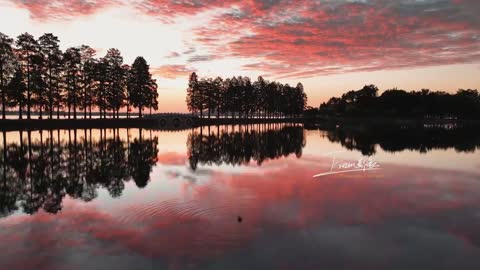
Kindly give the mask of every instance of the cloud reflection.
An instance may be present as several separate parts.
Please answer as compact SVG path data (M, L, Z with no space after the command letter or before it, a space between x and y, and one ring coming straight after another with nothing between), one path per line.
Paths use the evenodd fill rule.
M316 269L323 267L358 269L387 268L393 265L395 269L414 268L430 269L451 264L461 269L478 266L477 259L480 241L478 206L480 202L479 174L382 164L383 169L380 175L358 173L348 176L340 175L315 179L311 175L328 165L328 159L316 159L318 167L312 166L313 160L306 162L288 159L269 161L276 164L283 163L284 169L269 170L267 166L263 175L245 173L241 174L213 173L206 185L185 181L180 189L174 189L168 201L160 197L152 202L138 197L128 205L104 211L99 203L87 204L72 200L65 201L65 210L55 216L41 212L33 216L11 216L0 221L0 246L4 251L0 258L9 267L16 267L25 262L23 258L30 257L31 267L72 266L78 263L74 258L64 255L76 252L90 256L91 264L105 263L110 256L129 259L123 266L149 261L150 265L177 268L218 268L240 269L250 265L272 269L287 268ZM238 215L243 217L242 224L236 221ZM49 261L57 256L65 259Z

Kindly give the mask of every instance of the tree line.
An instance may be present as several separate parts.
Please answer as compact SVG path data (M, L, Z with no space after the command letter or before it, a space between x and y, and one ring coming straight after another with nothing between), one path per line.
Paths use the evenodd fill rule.
M109 49L104 57L95 58L96 50L86 45L67 48L64 52L60 49L58 37L50 33L46 33L37 39L29 33L20 34L15 40L0 32L0 95L2 111L2 119L6 119L6 112L8 108L18 108L18 116L21 120L26 109L26 119L31 119L31 110L37 110L40 118L45 114L51 119L60 117L60 112L65 108L68 119L76 119L80 111L84 118L92 118L92 110L98 110L101 118L107 118L107 111L111 112L113 118L119 118L119 113L122 108L126 108L128 118L132 107L137 109L140 118L144 109L158 110L158 96L156 80L152 79L147 61L142 57L137 57L131 66L125 64L120 51L114 48Z
M304 91L303 85L299 83L294 87L274 81L270 82L259 76L256 82L252 82L249 77L244 77L240 76L224 79L218 77L214 79L210 78L199 78L194 71L190 76L187 91L186 101L189 111L198 115L203 118L205 113L209 117L216 114L217 118L231 114L232 117L246 118L261 117L268 118L293 116L300 116L303 112L307 103L307 96Z
M149 181L152 168L156 163L158 152L157 146L159 138L150 136L142 135L142 129L138 130L140 136L125 140L120 139L118 130L113 130L114 135L107 137L107 130L100 130L100 136L92 138L92 129L88 130L69 130L67 136L60 135L60 130L40 131L40 139L32 139L31 132L19 131L20 142L7 143L5 131L0 146L0 217L7 216L21 207L24 213L34 214L41 208L50 213L56 213L61 210L63 198L67 195L73 198L90 201L97 197L97 189L106 188L112 197L121 197L126 182L133 180L139 189L145 187Z
M427 88L420 91L407 91L395 88L384 91L381 95L378 95L378 88L374 85L366 85L362 89L355 91L349 91L340 97L332 97L328 102L321 104L318 113L331 116L364 116L430 118L447 118L470 119L479 119L480 115L480 95L477 90L469 89L460 89L454 94L441 91L431 91Z

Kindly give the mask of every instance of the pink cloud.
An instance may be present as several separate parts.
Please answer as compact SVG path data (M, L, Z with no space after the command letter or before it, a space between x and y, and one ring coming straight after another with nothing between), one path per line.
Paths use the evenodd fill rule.
M195 69L189 68L183 65L166 65L156 68L152 68L152 72L154 75L170 79L174 79L180 77L185 77L195 71Z
M337 1L296 1L294 5L289 1L208 1L200 3L189 1L174 2L173 1L143 1L149 7L148 14L164 18L197 14L208 10L222 8L222 12L207 25L201 25L195 30L196 40L211 49L211 54L225 57L250 58L259 58L265 63L260 70L279 77L306 77L358 71L369 71L476 62L480 60L480 21L474 11L479 6L478 2L469 0L459 1L439 1L423 2L401 1L367 1L363 2ZM257 70L258 66L245 65L245 69Z
M90 1L78 0L65 1L57 0L25 0L21 1L12 1L17 7L28 9L33 19L49 21L56 20L71 19L75 17L95 14L101 10L111 6L119 5L121 3L116 0L112 1L106 0L88 0Z

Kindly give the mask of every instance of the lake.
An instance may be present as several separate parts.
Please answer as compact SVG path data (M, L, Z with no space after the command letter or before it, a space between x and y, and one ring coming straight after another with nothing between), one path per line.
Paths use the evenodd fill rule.
M241 126L215 126L175 131L162 131L143 129L97 129L0 132L0 269L480 269L480 132L470 127L455 126L397 127L359 127L335 125L258 124Z

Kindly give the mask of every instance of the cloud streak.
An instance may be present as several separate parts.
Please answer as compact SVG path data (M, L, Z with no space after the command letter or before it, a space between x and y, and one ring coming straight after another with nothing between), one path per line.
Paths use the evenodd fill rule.
M188 75L196 70L183 65L164 65L157 68L152 68L152 73L157 76L170 79L175 79L175 78L188 76Z
M61 20L73 20L77 17L95 14L111 7L120 7L132 10L160 23L178 27L182 35L187 35L192 47L183 53L173 52L165 58L179 60L173 65L166 65L158 71L169 78L188 72L181 65L193 64L199 65L224 59L245 59L249 62L240 67L246 71L257 71L265 75L280 78L303 78L353 72L387 70L480 62L480 17L476 14L480 7L480 2L473 0L427 0L423 1L401 0L325 0L321 1L305 0L292 1L288 0L142 0L133 1L79 0L66 1L25 0L13 2L15 6L28 10L34 20L44 21Z
M200 3L195 1L152 1L143 1L150 7L147 14L162 17L173 17L195 15L208 10L218 10L217 14L208 25L196 26L195 33L196 41L210 48L212 54L228 57L259 58L266 63L261 70L270 74L283 77L308 77L349 72L383 70L465 63L480 62L480 20L474 11L479 9L479 2L470 0L388 1L369 0L363 1L296 1L294 5L289 1L208 1ZM245 70L252 66L246 65Z
M70 0L66 1L56 0L22 0L20 1L11 1L18 7L23 8L28 10L32 18L36 20L42 21L65 20L69 20L81 16L92 15L108 7L116 6L122 4L117 0L112 1L106 0Z

